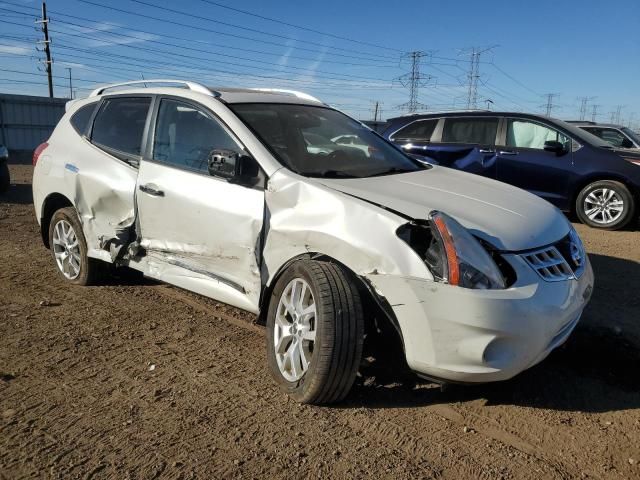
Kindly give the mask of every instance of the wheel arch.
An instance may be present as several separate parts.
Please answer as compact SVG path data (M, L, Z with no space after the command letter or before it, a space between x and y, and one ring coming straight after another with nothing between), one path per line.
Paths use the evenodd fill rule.
M48 195L43 202L41 210L40 223L41 236L44 245L48 248L50 248L49 241L49 227L51 219L56 211L62 208L69 207L74 207L73 203L64 195L57 192L55 192Z
M577 182L575 184L571 196L570 210L571 214L576 214L576 201L581 191L590 184L599 181L614 181L622 183L631 193L637 206L640 195L640 191L624 176L609 172L603 172L601 173L594 173L582 178Z
M365 320L365 333L374 331L388 333L396 337L391 340L402 354L404 362L404 340L399 323L391 306L385 298L377 294L373 286L363 277L359 275L346 265L330 255L319 252L308 252L292 257L281 265L269 284L264 285L260 296L257 323L261 325L266 325L266 319L269 307L269 300L279 279L289 266L299 260L316 260L334 263L342 267L356 283L362 300Z

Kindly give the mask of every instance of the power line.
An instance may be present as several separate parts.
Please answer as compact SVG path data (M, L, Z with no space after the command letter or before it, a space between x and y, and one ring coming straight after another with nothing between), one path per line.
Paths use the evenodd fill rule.
M85 0L77 0L75 1L91 4L105 9L127 14L168 24L214 34L221 37L231 37L260 43L262 45L272 45L284 48L291 47L285 43L279 43L267 40L216 30L187 23L185 23L136 12L107 5L103 5ZM368 58L335 52L324 51L296 45L297 50L305 51L348 58L371 61L376 61L376 58ZM14 7L29 8L13 3L8 3ZM388 61L389 59L397 61L397 58L387 57L382 57ZM75 18L58 12L56 14ZM187 39L181 39L187 41L194 41ZM151 34L158 34L156 32Z
M278 57L282 57L283 53L276 53L227 45L191 38L187 38L168 34L163 32L162 36L171 39L188 42L191 44L196 43L222 48ZM397 65L390 64L362 63L347 62L329 59L323 59L323 63L329 63L352 66L374 68L397 68ZM131 28L126 25L108 22L102 22L103 24L120 28L126 28L130 33L134 33L146 35L152 35L157 38L157 31L153 32L148 30L136 29ZM97 22L98 20L90 18L73 15L64 14L50 9L49 13L57 16L90 22ZM297 60L316 61L316 58L293 55L287 55L287 58ZM87 29L88 27L72 22L56 19L56 23L75 26L79 28ZM143 41L148 41L152 39L119 33L117 35L133 39L137 39ZM180 48L191 50L202 51L193 48L166 42L162 43ZM16 10L7 9L0 7L0 11L7 12L12 12ZM6 22L15 25L20 25L16 23ZM114 32L100 32L114 34ZM206 52L213 53L210 49Z
M376 44L353 39L351 38L333 34L294 24L270 17L265 16L219 3L211 0L198 0L205 3L229 10L248 15L265 20L296 28L325 36L348 41L364 45L372 46L378 48L399 52L403 51L386 46Z
M206 28L157 17L128 10L87 0L76 0L76 1L87 4L140 17L154 20L199 30L211 32L227 36L232 36L258 42L269 42L265 40L242 36L225 32L216 31ZM140 0L130 0L165 12L183 15L192 18L243 30L283 39L289 41L293 40L292 38L282 35L272 33L217 20L212 18L188 13L166 7L162 7L147 3ZM318 53L326 53L329 48L342 51L363 55L394 60L397 58L336 47L332 47L316 42L301 40L297 40L298 42L321 47L322 50L315 49L309 50ZM287 47L288 45L280 43L270 42L276 45ZM336 55L348 56L344 54L332 53ZM303 47L296 47L301 49Z
M408 73L401 76L396 79L402 86L409 88L409 101L398 106L398 108L408 111L408 113L414 113L420 108L428 109L427 105L420 104L418 101L418 91L420 87L433 78L431 75L424 75L420 70L421 59L426 56L428 56L428 53L423 51L414 51L404 55L411 59L411 71Z

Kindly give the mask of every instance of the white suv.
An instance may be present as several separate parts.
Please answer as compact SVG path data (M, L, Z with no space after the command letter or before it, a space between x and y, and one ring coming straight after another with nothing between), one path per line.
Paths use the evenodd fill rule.
M357 121L306 94L286 90L213 89L188 81L144 81L99 88L86 99L71 102L51 138L34 152L34 202L43 237L64 280L83 285L96 281L105 263L131 267L149 276L258 314L267 327L267 348L270 370L281 387L300 402L325 403L341 400L349 391L359 368L364 345L382 334L385 348L397 337L409 367L420 376L440 382L487 382L507 379L541 361L570 335L591 295L594 276L580 239L562 213L545 201L519 189L478 176L418 162ZM331 141L352 136L366 148L355 148Z

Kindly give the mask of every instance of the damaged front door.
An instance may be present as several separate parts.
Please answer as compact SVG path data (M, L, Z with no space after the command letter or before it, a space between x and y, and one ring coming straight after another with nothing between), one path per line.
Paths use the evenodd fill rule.
M247 310L257 312L260 291L259 244L263 219L264 189L237 184L220 175L210 166L213 151L243 152L243 147L214 116L193 104L166 98L159 101L149 154L141 163L137 188L137 207L142 247L146 250L147 275L186 288Z

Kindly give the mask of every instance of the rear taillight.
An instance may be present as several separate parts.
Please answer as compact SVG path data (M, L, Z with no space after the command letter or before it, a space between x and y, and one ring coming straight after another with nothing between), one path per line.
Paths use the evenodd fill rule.
M40 156L43 152L49 145L47 142L45 142L41 144L34 150L33 157L33 165L34 167L37 163Z

